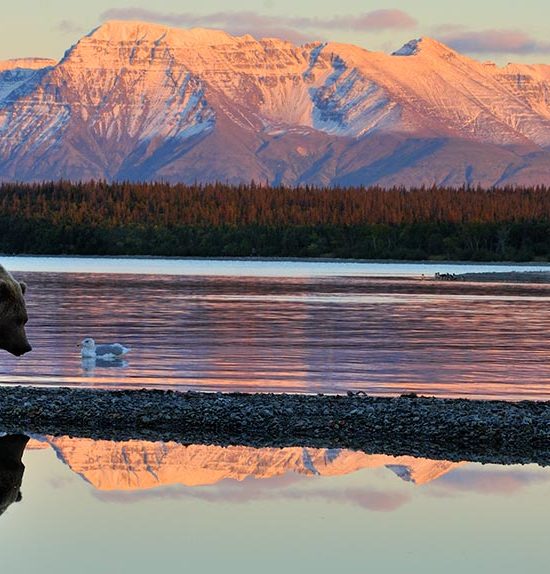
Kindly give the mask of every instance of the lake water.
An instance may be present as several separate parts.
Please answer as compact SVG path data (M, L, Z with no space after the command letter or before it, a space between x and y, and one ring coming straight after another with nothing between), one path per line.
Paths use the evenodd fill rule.
M133 441L118 442L42 435L5 437L0 431L0 544L2 569L11 574L90 574L98 572L221 572L244 574L255 572L403 572L488 573L545 572L548 568L550 470L535 465L505 466L399 457L329 448L262 448ZM73 385L107 388L133 387L294 392L345 392L350 389L391 395L409 391L448 396L550 398L549 287L444 283L418 280L422 273L513 270L517 267L299 262L193 261L134 259L3 258L3 264L28 283L29 335L35 350L18 360L3 352L0 379L4 384ZM102 341L118 341L133 349L121 364L81 361L76 344L87 335Z
M3 352L0 379L3 384L76 385L112 388L152 388L343 393L350 390L381 394L397 394L408 391L441 396L473 396L511 399L550 398L550 287L445 283L416 280L420 275L433 276L434 272L455 272L541 269L541 265L527 266L454 265L433 264L257 261L4 257L2 263L28 284L29 336L35 350L18 360ZM132 348L124 362L81 361L77 343L89 335L101 342L118 341Z
M223 572L243 574L255 572L384 572L507 573L547 571L550 560L548 502L550 495L550 470L533 465L504 466L373 455L345 450L297 448L261 449L131 441L119 443L81 438L36 436L27 443L23 456L25 470L16 465L27 438L0 438L0 543L3 571L12 574L90 574L98 572L130 572L140 574L155 572ZM22 501L15 502L21 489Z

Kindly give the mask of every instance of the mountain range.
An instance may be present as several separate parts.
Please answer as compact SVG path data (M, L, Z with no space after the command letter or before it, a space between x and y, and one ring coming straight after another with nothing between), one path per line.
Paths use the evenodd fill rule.
M392 54L372 52L357 46L333 43L314 43L298 46L283 40L232 36L223 31L203 29L178 29L149 23L112 21L97 28L68 50L60 61L29 59L0 62L0 180L36 181L56 179L87 180L91 179L184 182L255 182L277 185L353 186L358 185L402 186L529 185L550 183L550 65L509 64L503 67L471 59L430 38L415 39Z

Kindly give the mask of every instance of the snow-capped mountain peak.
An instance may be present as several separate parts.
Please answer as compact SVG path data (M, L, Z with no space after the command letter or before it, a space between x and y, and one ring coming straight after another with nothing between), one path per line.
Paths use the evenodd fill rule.
M397 56L410 56L417 55L419 51L420 45L422 42L422 38L418 39L414 39L408 42L399 49L395 51L392 55Z
M428 37L412 40L391 55L345 44L319 43L297 46L283 40L233 36L223 31L197 28L188 30L141 22L109 21L77 42L60 62L34 60L0 63L0 179L108 178L159 179L174 181L217 180L240 182L254 179L276 183L416 185L549 183L550 179L550 66L509 65L503 68L477 62Z
M252 36L235 37L222 30L203 28L181 29L153 23L137 21L108 21L91 32L87 37L97 41L112 43L165 43L173 46L206 45L217 45L230 44L242 41L253 41Z
M428 37L422 37L420 38L411 40L404 45L397 51L393 52L392 56L406 56L427 55L431 57L454 55L457 53L447 46L432 38Z

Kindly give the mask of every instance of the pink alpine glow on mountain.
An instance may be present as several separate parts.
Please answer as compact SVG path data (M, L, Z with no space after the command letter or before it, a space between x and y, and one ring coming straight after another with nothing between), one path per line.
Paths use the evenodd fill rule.
M148 23L108 21L72 47L59 63L40 59L0 62L0 180L34 181L48 179L162 180L171 182L220 181L232 183L255 181L269 184L358 185L528 185L550 183L550 66L509 64L505 68L471 59L430 38L414 40L390 55L344 44L314 43L298 47L284 40L234 37L222 31L201 29L183 30Z
M402 479L417 485L427 484L459 467L462 463L415 458L410 456L393 457L388 455L375 455L338 449L292 448L256 448L240 446L227 447L199 445L186 446L175 443L159 443L143 441L114 442L81 438L57 437L44 437L41 441L31 439L27 449L41 449L52 447L59 459L96 488L102 490L137 490L177 484L196 486L216 484L226 480L241 481L248 479L264 480L292 473L307 476L340 476L356 472L363 469L386 467Z

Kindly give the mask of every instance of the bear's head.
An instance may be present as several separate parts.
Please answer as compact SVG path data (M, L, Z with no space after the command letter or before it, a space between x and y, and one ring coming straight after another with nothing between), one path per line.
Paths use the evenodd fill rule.
M16 356L20 356L32 350L32 348L27 339L25 328L28 318L24 297L26 289L26 284L18 282L5 270L0 265L0 349L3 349Z

